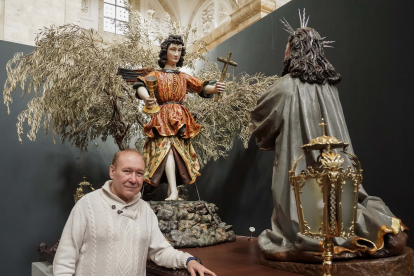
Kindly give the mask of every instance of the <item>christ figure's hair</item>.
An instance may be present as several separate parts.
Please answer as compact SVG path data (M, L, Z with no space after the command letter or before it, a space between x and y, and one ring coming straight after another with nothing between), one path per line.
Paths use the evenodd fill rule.
M284 66L282 76L290 73L293 78L299 78L302 82L306 82L312 84L323 84L327 82L332 85L339 83L341 80L341 76L324 56L324 43L318 32L311 28L306 27L304 28L300 28L295 31L295 34L290 36L288 40L289 48L289 53L284 62Z

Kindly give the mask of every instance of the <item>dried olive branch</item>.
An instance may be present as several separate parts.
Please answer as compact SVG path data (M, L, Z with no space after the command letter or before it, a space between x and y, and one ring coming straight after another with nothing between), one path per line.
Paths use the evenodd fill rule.
M184 66L194 71L197 61L207 61L205 42L191 40L196 30L172 21L167 13L164 22L153 17L153 10L149 12L148 18L144 19L139 12L129 10L129 22L119 26L124 32L123 40L110 45L105 43L94 29L87 30L72 24L44 28L36 37L34 51L29 54L18 53L6 64L7 78L4 86L3 97L9 113L13 102L12 93L19 85L23 91L23 96L33 93L26 109L17 116L17 128L18 138L21 143L25 122L29 126L27 137L34 142L41 125L47 135L51 129L54 139L57 134L62 142L69 141L84 153L92 141L99 138L104 141L111 135L120 149L126 148L132 139L136 139L135 146L141 150L146 139L143 129L144 124L151 118L141 112L143 103L135 98L135 92L117 73L118 67L136 69L146 67L157 67L159 45L170 33L182 35L186 45L194 44L193 51L187 53ZM242 74L238 76L231 75L227 82L227 92L219 103L189 94L184 103L199 124L203 126L201 133L192 140L202 164L225 155L231 148L235 137L239 137L246 147L250 136L247 128L251 111L254 107L258 98L265 89L277 80L277 76L266 77L261 74L250 76ZM202 80L219 79L220 71L216 63L208 63L196 76Z

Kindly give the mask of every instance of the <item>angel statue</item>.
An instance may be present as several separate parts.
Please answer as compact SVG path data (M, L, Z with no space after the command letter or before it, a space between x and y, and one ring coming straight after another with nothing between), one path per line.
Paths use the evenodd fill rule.
M179 70L177 66L182 68L186 52L181 35L170 35L162 43L158 63L160 70L150 72L146 77L153 76L157 78L157 88L154 93L155 98L150 97L143 77L139 77L133 87L137 90L137 97L145 101L145 106L151 109L157 102L161 107L159 113L153 116L149 124L144 124L144 131L147 138L143 151L146 162L145 182L155 186L159 184L164 172L168 181L168 197L164 200L183 200L178 197L176 168L183 184L192 184L200 174L199 172L200 166L196 153L191 143L191 139L198 135L201 129L201 125L196 123L188 109L182 105L187 92L195 93L204 98L211 98L214 94L223 92L226 86L224 82L208 81L203 81Z
M122 39L109 44L105 42L97 31L72 24L43 28L36 37L34 50L30 54L18 53L7 64L7 79L4 87L3 98L9 112L17 86L21 87L25 96L32 95L27 108L17 115L17 127L18 139L23 142L22 136L27 128L27 137L35 142L40 126L44 128L46 136L51 131L54 139L57 135L62 142L69 141L83 154L87 152L91 145L98 146L97 139L105 141L112 136L120 151L133 145L144 154L147 163L145 194L166 179L169 185L168 200L178 200L177 177L184 184L194 183L202 166L210 160L225 156L231 148L236 137L240 138L246 148L250 137L248 126L251 111L262 93L277 80L278 76L265 76L259 73L251 76L244 73L236 76L227 73L226 83L202 80L217 80L222 76L218 65L207 60L205 42L193 40L196 28L184 27L173 21L166 13L164 22L156 18L151 10L145 18L136 10L129 9L129 21L120 23L123 34ZM145 79L157 77L157 88L154 92L156 100L149 96ZM160 113L151 117L141 111L143 106L150 109L158 103L160 107ZM209 98L218 93L222 95L219 103ZM200 61L206 62L202 68L196 72L196 64ZM184 67L195 76L179 71L177 67ZM189 92L201 96L185 95Z

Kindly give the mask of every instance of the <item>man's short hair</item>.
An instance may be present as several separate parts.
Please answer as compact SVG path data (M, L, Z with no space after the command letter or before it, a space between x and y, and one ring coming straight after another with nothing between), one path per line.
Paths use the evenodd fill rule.
M141 152L136 149L127 148L122 150L121 150L116 153L115 154L112 161L112 165L115 167L118 160L121 155L125 153L135 153L139 155L144 161L145 163L145 159Z

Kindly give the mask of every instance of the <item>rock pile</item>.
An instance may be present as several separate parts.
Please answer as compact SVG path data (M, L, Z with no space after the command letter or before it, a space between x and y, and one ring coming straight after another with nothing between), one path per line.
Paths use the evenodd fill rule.
M148 201L149 204L157 216L159 228L167 240L172 244L174 248L193 247L201 247L213 245L221 243L235 241L236 237L231 225L228 225L220 219L216 212L218 209L215 204L202 201Z

